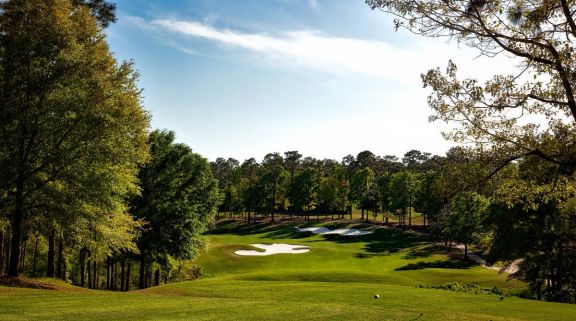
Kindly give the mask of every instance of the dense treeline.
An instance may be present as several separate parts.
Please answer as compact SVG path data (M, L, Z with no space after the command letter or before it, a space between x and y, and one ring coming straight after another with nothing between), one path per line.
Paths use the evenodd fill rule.
M384 213L384 218L397 212L402 214L402 224L411 225L411 210L415 205L417 186L417 176L426 172L439 170L445 158L414 150L405 154L402 160L390 155L382 157L374 155L370 150L359 153L356 157L348 155L340 162L328 159L318 160L311 157L304 157L296 151L288 151L282 155L278 153L267 154L260 164L253 157L240 164L238 160L219 158L211 163L213 173L218 180L223 199L219 211L227 213L245 213L246 220L255 220L254 214L269 216L273 221L278 213L288 215L303 216L336 215L340 217L350 215L353 207L362 210L362 220L369 220L368 210L374 213Z
M129 62L118 63L110 52L102 29L115 20L113 5L104 1L28 0L24 1L0 1L0 134L0 274L56 277L84 287L126 290L136 287L145 287L172 279L191 278L200 272L188 261L203 245L202 235L215 213L219 200L216 180L212 176L208 161L183 144L174 144L174 133L166 131L149 131L149 115L141 105L140 89L136 85L137 75Z
M240 214L247 222L262 219L278 220L278 214L290 220L297 216L303 217L352 219L352 208L360 209L362 221L390 223L403 228L423 228L450 247L453 242L462 243L467 257L469 244L474 244L479 251L484 251L490 262L505 261L510 263L522 258L517 276L531 283L536 298L540 299L544 296L549 300L569 301L574 299L576 270L574 241L576 237L574 207L542 199L529 199L529 193L510 194L511 185L519 191L532 185L535 180L548 181L552 170L535 157L509 164L496 175L491 174L485 164L484 155L472 149L454 147L442 157L412 149L400 159L394 156L377 156L367 150L355 156L349 155L339 162L329 159L319 160L309 157L304 158L296 151L267 154L260 163L251 158L240 164L237 160L220 158L211 163L213 173L218 180L223 202L219 208L220 215ZM412 218L414 212L420 213L422 217L418 226L414 226Z

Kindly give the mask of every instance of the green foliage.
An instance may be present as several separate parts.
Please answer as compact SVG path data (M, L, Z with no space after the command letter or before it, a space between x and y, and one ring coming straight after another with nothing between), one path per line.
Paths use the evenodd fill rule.
M438 285L433 285L421 284L417 285L417 289L418 288L443 289L448 291L469 293L474 294L492 294L504 296L508 296L515 295L523 290L513 289L503 289L496 286L489 288L482 287L475 284L469 284L471 283L463 284L455 281Z
M390 201L389 208L394 211L400 211L401 219L401 225L405 225L405 215L407 211L411 210L414 204L416 195L420 187L417 174L409 171L404 171L393 174L389 182L388 191L387 191Z
M345 169L340 165L336 165L321 179L320 184L319 194L318 196L319 208L325 212L339 213L343 213L348 206L349 184L346 175Z
M365 167L365 168L358 170L352 177L350 181L350 192L352 201L360 208L367 208L371 202L374 198L375 192L374 186L375 182L374 172L369 167Z
M262 171L258 183L263 197L259 198L264 203L261 203L261 208L266 210L273 214L277 207L278 208L285 209L285 187L284 183L288 181L288 174L284 167L284 161L282 157L279 153L270 153L265 156L262 162Z
M106 44L104 34L94 18L84 5L74 9L69 1L59 0L46 2L31 0L24 3L20 1L4 1L0 4L0 108L3 112L0 118L0 165L3 169L0 179L0 196L10 190L12 196L5 198L1 210L9 211L13 242L10 275L18 274L19 246L29 222L43 223L75 236L74 243L79 246L95 239L105 250L132 247L135 223L130 221L125 203L127 197L138 192L136 177L139 166L147 160L146 133L150 119L140 104L140 91L136 85L137 76L130 63L117 63ZM118 223L118 228L110 228Z
M293 211L300 212L304 210L309 210L317 205L318 197L318 186L317 182L318 180L316 171L312 168L306 168L295 176L291 181L288 187L287 195Z
M148 260L164 263L169 257L177 259L189 259L204 246L204 239L202 235L213 218L220 201L216 180L212 176L209 164L205 159L195 153L186 145L174 143L175 136L173 132L155 130L150 135L149 142L152 158L146 166L142 168L139 175L143 193L133 201L133 215L138 219L143 221L144 226L142 235L138 241L138 245L141 255Z
M452 240L463 243L466 245L476 241L481 228L485 212L489 205L489 200L475 192L463 192L459 194L451 201L448 214L445 223L445 234Z

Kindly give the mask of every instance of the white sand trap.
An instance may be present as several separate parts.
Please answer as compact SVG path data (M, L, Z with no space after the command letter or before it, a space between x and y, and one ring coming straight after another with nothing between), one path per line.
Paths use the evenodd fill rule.
M310 251L308 246L273 243L275 244L251 244L251 246L259 248L264 250L264 252L253 250L239 250L234 252L235 254L245 256L266 256L276 254L299 254L306 253Z
M359 236L363 235L372 234L372 232L370 231L365 231L352 228L346 229L339 229L331 230L325 227L320 227L298 228L297 226L296 231L299 232L311 232L315 234L324 235L331 234L335 234L347 236Z

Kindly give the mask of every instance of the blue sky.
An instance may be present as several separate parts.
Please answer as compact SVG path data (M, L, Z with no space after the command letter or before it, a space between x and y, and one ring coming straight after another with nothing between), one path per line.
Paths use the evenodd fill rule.
M361 0L195 0L158 1L119 0L117 4L118 21L106 30L111 49L119 59L132 59L141 75L140 85L143 89L144 105L151 113L153 127L174 130L178 139L209 159L233 157L241 161L252 156L259 160L267 153L296 150L308 157L340 159L344 156L368 149L378 155L402 155L411 148L442 155L452 144L442 139L441 132L452 126L427 122L431 112L426 103L427 92L421 85L419 74L436 66L445 67L449 58L462 62L465 73L487 73L473 54L443 40L427 40L404 31L394 32L391 17L379 11L373 11Z

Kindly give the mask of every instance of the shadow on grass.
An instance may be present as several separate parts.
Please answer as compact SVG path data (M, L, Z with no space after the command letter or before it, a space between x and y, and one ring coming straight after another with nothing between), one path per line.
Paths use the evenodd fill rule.
M224 221L219 221L216 225L216 227L208 233L214 235L220 234L243 235L251 235L267 233L272 234L292 233L298 224L297 222L259 222L249 223L231 220L226 220Z
M402 257L405 259L409 259L409 260L429 257L435 254L446 254L446 250L444 247L434 244L430 244L422 246L416 247L409 252L405 255Z
M345 228L353 228L361 230L371 231L372 234L353 236L349 236L333 234L322 235L322 241L327 241L341 244L364 243L364 252L355 255L359 258L366 258L389 255L400 251L404 249L416 248L407 254L406 258L421 258L429 256L439 251L439 248L433 245L423 246L429 243L426 237L416 233L407 232L397 229L378 226L363 223L335 222L292 221L274 222L262 222L248 223L230 220L228 221L219 221L215 228L210 234L250 235L259 234L266 238L277 239L302 239L311 237L317 235L310 232L297 232L296 227L302 228L316 226L323 226L330 229Z
M438 261L426 262L420 262L408 264L394 270L398 271L421 270L431 268L435 268L458 269L468 269L474 266L474 263L467 261L448 261L436 260Z

